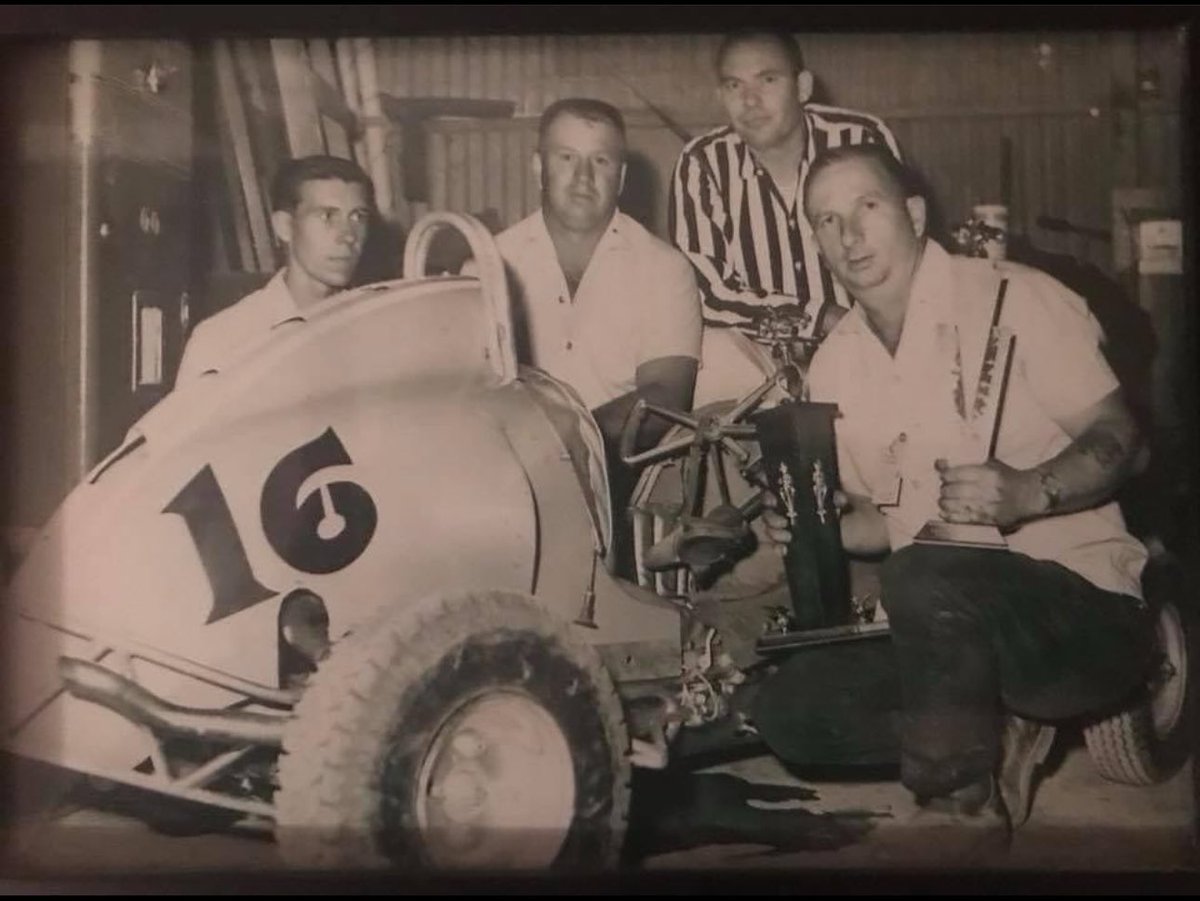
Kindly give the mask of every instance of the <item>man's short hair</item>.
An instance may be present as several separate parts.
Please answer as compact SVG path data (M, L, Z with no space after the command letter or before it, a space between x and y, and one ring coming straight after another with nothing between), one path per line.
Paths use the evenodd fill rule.
M874 161L884 172L887 178L903 197L925 196L925 191L920 180L913 171L896 157L886 145L878 143L845 145L820 152L809 166L802 196L806 214L809 187L820 173L831 166L847 160L860 159Z
M731 50L745 43L763 40L774 43L783 51L791 66L793 75L797 75L805 69L802 52L798 42L794 35L786 31L770 29L745 29L726 35L719 44L715 54L715 70L719 74L726 57Z
M557 119L565 115L572 115L590 122L605 122L612 125L620 135L623 145L626 141L626 126L621 112L613 105L599 99L575 97L557 100L544 110L539 122L538 145L539 151L544 143L549 129Z
M354 161L329 155L312 155L286 161L277 172L273 180L271 190L272 211L293 211L300 202L300 188L306 182L319 180L336 179L352 184L362 185L367 195L369 203L374 207L374 189L372 181L365 171Z

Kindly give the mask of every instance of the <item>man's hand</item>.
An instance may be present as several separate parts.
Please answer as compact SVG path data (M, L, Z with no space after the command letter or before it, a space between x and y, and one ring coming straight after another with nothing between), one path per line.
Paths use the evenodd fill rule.
M979 465L951 466L944 458L934 462L942 482L939 504L943 517L950 522L994 525L1003 530L1009 530L1038 512L1041 493L1037 474L1031 470L1018 470L994 459Z
M794 298L786 295L770 295L756 313L753 324L754 335L760 342L771 343L778 341L785 341L807 336L811 329L812 317Z
M772 491L764 491L764 510L762 516L767 537L780 555L784 555L792 537L791 527L787 517L779 511L780 502ZM849 495L840 490L834 490L832 494L833 504L839 518L853 509L853 503Z
M1095 404L1072 415L1055 420L1073 440L1060 454L1030 470L1018 470L993 459L982 465L951 466L944 460L935 461L942 481L939 505L945 519L952 522L993 524L1006 531L1029 519L1089 509L1110 499L1130 471L1136 466L1141 445L1135 422L1118 391L1113 391Z
M779 499L772 491L766 490L764 494L764 508L762 517L767 537L778 554L783 557L792 536L789 521L785 515L779 511Z

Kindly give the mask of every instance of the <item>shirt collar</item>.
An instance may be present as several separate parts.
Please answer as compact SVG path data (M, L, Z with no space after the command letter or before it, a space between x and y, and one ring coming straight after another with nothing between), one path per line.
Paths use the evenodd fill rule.
M618 208L614 213L594 252L597 253L604 249L628 246L632 221ZM535 222L527 237L530 243L543 243L553 251L553 241L549 233L545 218L544 209L538 209Z
M951 255L932 239L927 239L910 289L905 321L906 332L918 316L925 317L934 322L952 322L954 288ZM858 335L874 335L867 322L862 304L856 301L850 315L844 318L845 330Z
M285 279L286 267L279 270L261 290L264 303L269 312L271 328L293 319L305 319L304 315L299 308L290 292Z
M740 148L742 155L742 162L740 174L744 180L751 180L758 173L759 166L750 147L735 130L733 136L736 145Z
M754 158L751 148L731 126L731 132L735 147L740 147L743 157L740 172L742 179L751 180L761 168ZM799 172L802 179L810 163L816 155L816 149L813 123L809 113L806 108L802 108L801 116L805 126L806 138L805 153L800 163Z
M910 291L910 307L915 304L926 308L934 322L950 322L953 310L954 290L951 256L938 243L931 239L927 239L919 266Z

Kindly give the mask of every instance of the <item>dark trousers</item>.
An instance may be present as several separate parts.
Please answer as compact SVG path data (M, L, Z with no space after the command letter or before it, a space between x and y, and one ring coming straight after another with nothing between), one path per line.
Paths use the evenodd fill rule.
M899 675L902 710L900 719L901 781L920 798L941 796L986 777L997 765L1000 752L1001 707L1034 720L1061 720L1100 710L1126 699L1148 675L1154 659L1153 621L1145 606L1134 598L1100 590L1075 573L1055 563L1035 560L1019 553L911 545L891 555L881 567L882 602L888 614Z

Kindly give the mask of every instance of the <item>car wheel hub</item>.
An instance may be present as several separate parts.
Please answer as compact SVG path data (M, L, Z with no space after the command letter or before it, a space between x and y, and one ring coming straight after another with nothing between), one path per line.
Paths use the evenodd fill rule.
M1156 734L1161 738L1169 734L1177 725L1182 714L1187 686L1185 677L1188 670L1187 651L1183 627L1175 608L1168 605L1161 610L1157 625L1158 642L1163 654L1163 660L1152 688L1151 710Z
M561 849L574 816L575 784L573 756L557 721L536 701L520 692L492 692L465 703L444 724L431 743L418 779L417 818L426 855L437 867L467 867L541 868L551 865Z

